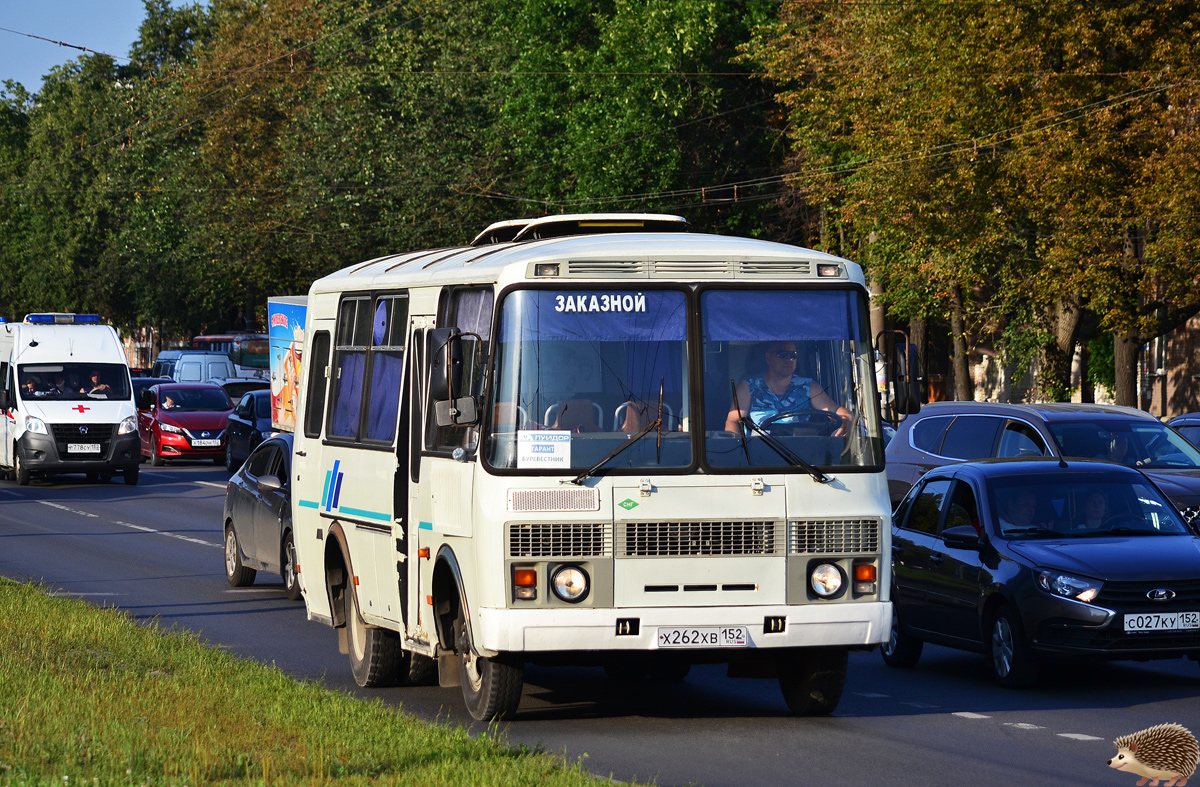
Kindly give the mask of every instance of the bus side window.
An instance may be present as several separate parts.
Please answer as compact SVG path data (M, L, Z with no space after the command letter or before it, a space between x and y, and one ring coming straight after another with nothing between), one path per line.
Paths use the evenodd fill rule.
M311 357L305 360L309 365L308 386L306 398L306 409L304 417L304 432L306 437L313 438L319 437L321 432L321 422L325 407L326 389L326 371L329 359L330 335L326 330L315 334L312 344Z

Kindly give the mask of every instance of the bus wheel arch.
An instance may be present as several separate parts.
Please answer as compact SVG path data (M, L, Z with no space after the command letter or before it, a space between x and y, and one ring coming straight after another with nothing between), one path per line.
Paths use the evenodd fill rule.
M461 571L453 551L450 547L443 545L438 551L431 581L431 591L435 630L440 647L448 652L457 650L455 623L461 609L464 619L469 623L471 618Z
M350 586L351 569L345 537L339 524L335 523L328 530L324 552L324 573L325 585L333 628L338 629L346 627L348 617L348 603L347 592Z

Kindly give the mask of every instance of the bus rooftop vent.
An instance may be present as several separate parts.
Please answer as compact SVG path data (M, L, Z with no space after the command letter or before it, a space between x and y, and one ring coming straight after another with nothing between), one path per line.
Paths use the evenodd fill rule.
M498 222L489 226L472 241L471 246L480 246L496 243L540 240L571 236L635 232L687 232L687 220L680 216L665 214L621 213L603 213L599 214L571 214Z

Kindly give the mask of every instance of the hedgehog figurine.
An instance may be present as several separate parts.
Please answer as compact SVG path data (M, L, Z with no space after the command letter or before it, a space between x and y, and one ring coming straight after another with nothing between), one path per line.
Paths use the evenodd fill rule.
M1118 751L1116 756L1108 760L1109 767L1144 777L1136 785L1143 787L1149 782L1152 787L1158 787L1160 780L1167 780L1164 787L1182 787L1193 774L1200 759L1200 747L1191 732L1179 724L1172 723L1158 725L1117 739L1113 742Z

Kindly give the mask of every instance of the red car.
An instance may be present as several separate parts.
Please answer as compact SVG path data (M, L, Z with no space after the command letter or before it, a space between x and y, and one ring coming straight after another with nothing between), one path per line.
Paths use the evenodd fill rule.
M168 459L210 459L217 464L223 464L225 457L225 437L228 418L234 404L220 386L204 383L170 383L153 386L140 394L138 404L138 420L142 455L149 458L152 465L160 466Z

